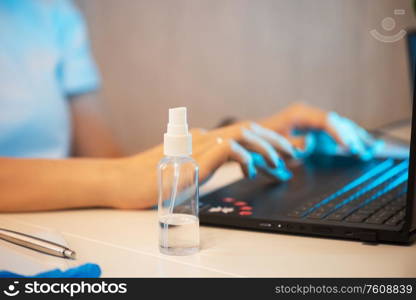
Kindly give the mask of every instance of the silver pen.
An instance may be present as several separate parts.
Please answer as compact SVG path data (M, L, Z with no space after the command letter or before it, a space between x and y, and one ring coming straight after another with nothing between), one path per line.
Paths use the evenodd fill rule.
M48 241L40 238L2 228L0 228L0 239L31 249L48 254L60 257L66 258L75 259L76 255L75 251L72 250L66 247L53 242Z

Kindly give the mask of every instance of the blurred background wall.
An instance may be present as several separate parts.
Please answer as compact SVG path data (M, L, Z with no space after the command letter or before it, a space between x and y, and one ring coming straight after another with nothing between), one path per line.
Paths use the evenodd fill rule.
M77 3L87 18L95 57L101 70L104 84L102 94L111 126L126 151L132 153L161 142L167 119L167 108L184 105L189 107L191 126L211 128L228 115L243 119L257 119L271 114L293 102L300 100L339 112L370 128L408 116L410 107L409 83L405 41L383 43L373 38L368 31L376 28L380 33L391 35L416 24L410 0L162 0L78 0ZM382 28L381 20L393 16L397 26L389 32ZM405 15L394 15L394 9L405 9Z

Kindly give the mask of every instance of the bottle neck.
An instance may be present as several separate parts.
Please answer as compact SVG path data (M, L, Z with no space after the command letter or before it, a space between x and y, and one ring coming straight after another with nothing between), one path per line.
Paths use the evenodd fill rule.
M166 133L165 135L164 133L164 155L169 156L190 156L192 153L192 138L191 134L175 136L176 135L170 135Z

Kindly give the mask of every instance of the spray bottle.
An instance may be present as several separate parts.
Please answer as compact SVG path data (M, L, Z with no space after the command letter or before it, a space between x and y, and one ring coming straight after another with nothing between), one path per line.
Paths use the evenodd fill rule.
M191 158L192 148L192 137L188 130L186 107L179 107L177 108L169 109L169 122L167 127L167 131L164 135L164 158L158 163L158 185L159 191L158 208L159 230L159 248L162 253L170 255L189 255L198 252L199 248L199 236L198 199L199 195L198 184L198 172L199 168L196 162Z

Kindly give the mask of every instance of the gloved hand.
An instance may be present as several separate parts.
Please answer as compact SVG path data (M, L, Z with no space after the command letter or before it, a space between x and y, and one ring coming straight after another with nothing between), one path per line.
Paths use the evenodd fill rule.
M303 151L298 152L299 157L304 157L313 153L328 155L334 155L338 154L343 155L352 155L356 156L360 159L366 161L372 159L377 152L385 146L384 141L373 137L365 130L347 118L339 116L336 112L330 112L327 117L329 126L333 127L333 130L342 141L342 143L339 143L327 132L323 130L295 131L294 134L300 136L304 135L305 141L305 146Z
M242 122L207 132L193 131L194 138L199 146L201 140L211 140L211 150L204 149L205 153L210 151L218 154L210 156L219 161L221 157L238 161L248 177L253 177L257 174L257 170L261 170L281 181L289 180L292 176L291 172L286 168L284 158L288 157L297 159L305 157L313 153L318 153L328 155L343 154L352 155L363 160L369 160L384 145L383 141L374 138L362 128L350 120L333 112L328 112L312 107L301 104L296 104L284 110L280 113L258 123L248 122ZM225 143L220 150L216 151L217 146L214 141L219 139ZM204 171L206 154L199 162L202 166L200 171ZM211 172L216 169L211 167L212 160L207 160L210 167L205 169ZM221 160L216 166L219 166L225 161Z
M371 136L368 132L349 119L341 116L334 112L328 112L302 104L296 104L284 110L280 113L267 119L261 123L266 127L281 135L281 139L286 139L285 143L293 146L293 157L301 158L309 155L313 153L318 153L330 155L339 154L349 154L363 160L368 160L373 158L375 153L384 146L384 142Z

